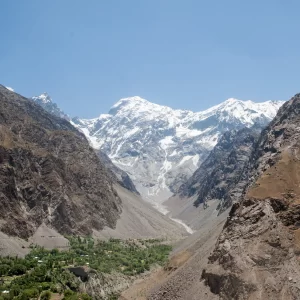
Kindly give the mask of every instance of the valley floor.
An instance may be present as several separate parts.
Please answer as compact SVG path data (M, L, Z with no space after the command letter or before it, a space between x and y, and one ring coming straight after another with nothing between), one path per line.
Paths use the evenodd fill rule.
M227 218L226 212L219 216L206 221L199 230L192 235L181 241L177 245L174 249L169 263L163 268L157 270L144 280L135 282L128 290L124 291L119 299L124 300L173 300L177 299L179 300L218 299L216 296L209 292L209 288L201 281L202 272L207 263L207 258L214 248L219 235Z
M164 215L157 210L149 203L143 200L138 196L119 186L115 186L122 201L122 212L119 220L117 221L117 225L115 229L107 228L99 232L94 233L95 237L100 238L107 238L111 237L116 238L163 238L173 242L181 239L189 234L183 226L172 220L168 216Z
M207 263L207 258L213 249L227 217L226 212L218 217L216 211L217 201L211 201L209 207L205 211L202 207L194 208L191 204L194 199L182 199L172 198L165 203L169 211L168 215L163 215L149 204L120 186L115 186L122 201L123 205L122 213L115 229L107 228L101 231L94 231L94 238L99 239L117 238L126 239L136 239L159 238L174 246L170 259L164 267L152 265L151 270L139 276L131 286L121 294L119 299L126 300L164 299L169 300L179 299L186 300L199 299L199 291L203 292L203 299L215 299L207 296L214 297L211 293L206 294L207 288L201 280L201 274ZM0 237L3 249L0 255L8 255L12 249L15 255L24 256L30 251L30 244L38 244L48 249L53 247L68 251L70 245L67 239L52 229L42 224L28 242L18 239L8 238L3 233ZM126 289L130 283L122 278L110 278L106 278L113 285L120 285L120 290Z

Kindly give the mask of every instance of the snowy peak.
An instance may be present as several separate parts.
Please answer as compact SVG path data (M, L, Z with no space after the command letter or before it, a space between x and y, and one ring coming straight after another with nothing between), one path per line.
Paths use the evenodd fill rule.
M230 98L222 103L212 107L204 111L196 113L193 113L191 118L196 122L206 123L211 121L213 123L217 126L224 125L228 130L233 129L232 126L226 126L231 124L232 125L240 127L250 127L256 124L262 126L271 120L275 116L278 109L285 101L269 101L258 103L249 100L245 101L232 98Z
M40 102L44 104L48 103L52 103L52 100L50 96L45 92L43 93L39 96L32 97L32 101L33 100L37 102Z
M48 93L44 92L39 96L35 96L30 99L32 100L41 106L47 111L52 114L58 117L60 117L68 120L70 119L68 115L63 112L57 105L56 103L52 102L52 100Z
M123 98L118 101L115 105L113 105L109 112L109 114L114 116L118 115L120 116L129 114L133 117L146 117L147 119L151 119L155 118L159 115L161 115L169 113L173 114L174 110L168 107L156 104L149 101L138 96Z
M150 104L150 102L138 96L132 96L134 97L122 98L116 103L116 104L112 106L112 109L115 108L124 106L129 105L139 105L146 104L146 103Z
M125 98L120 99L110 110L109 114L113 116L123 116L134 118L132 119L143 118L149 120L159 119L164 121L172 127L176 126L180 127L184 124L188 124L192 122L204 120L214 115L218 118L218 121L233 122L241 122L249 127L257 123L264 123L268 119L272 119L275 114L284 101L269 101L258 103L248 100L246 101L230 98L225 101L206 110L194 113L194 112L187 110L175 110L169 107L156 104L149 101L138 96ZM101 114L99 118L103 118Z
M110 109L109 114L104 114L94 119L72 119L73 124L82 130L90 141L92 146L105 152L117 166L127 172L133 180L135 185L144 198L156 202L165 199L178 189L180 185L190 177L208 155L210 151L217 143L223 133L230 130L254 126L263 127L273 118L284 101L270 101L259 103L251 101L244 101L232 98L228 99L222 103L200 112L194 112L186 110L175 110L169 107L152 103L140 97L136 96L121 99Z
M134 97L123 98L119 100L116 104L112 106L108 114L115 115L122 110L129 110L134 108L138 108L143 106L147 106L148 103L150 103L146 100L138 96L134 96Z

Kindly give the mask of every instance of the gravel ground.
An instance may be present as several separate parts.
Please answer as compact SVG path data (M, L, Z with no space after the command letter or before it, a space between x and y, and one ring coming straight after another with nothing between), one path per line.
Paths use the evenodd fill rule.
M140 196L138 196L119 186L115 187L122 200L122 213L115 229L106 228L100 232L95 232L94 235L99 238L107 238L111 237L120 238L163 238L170 241L175 241L181 239L189 234L184 227L176 222L172 221L169 217L162 214L155 209L148 203L142 200Z
M226 212L218 217L213 217L209 219L202 218L202 227L192 235L181 241L176 245L169 263L166 267L155 272L142 282L138 282L122 293L120 299L125 300L174 300L178 299L183 300L193 300L206 299L213 300L219 298L210 292L207 286L205 286L201 280L202 271L206 267L209 254L213 251L215 244L227 217Z
M26 255L29 251L28 246L29 248L29 243L21 239L7 236L7 235L1 232L0 233L0 256L6 256L8 255L13 256L17 256L15 255L22 257Z

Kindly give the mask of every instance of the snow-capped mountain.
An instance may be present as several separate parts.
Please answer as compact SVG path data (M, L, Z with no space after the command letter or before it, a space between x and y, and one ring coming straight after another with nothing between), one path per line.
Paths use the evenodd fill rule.
M31 98L33 101L37 103L41 106L47 111L52 114L58 117L60 117L68 120L70 119L68 115L63 112L57 105L57 104L53 102L51 98L47 93L44 93L39 96L36 96Z
M144 198L157 202L164 200L177 190L181 184L189 178L207 156L209 152L216 144L223 133L228 130L249 127L255 125L263 127L273 118L284 101L268 101L260 103L249 101L243 101L231 98L220 104L201 112L194 112L186 110L174 110L168 107L155 104L139 97L131 97L119 100L110 110L107 114L102 114L98 118L90 119L73 118L71 122L85 133L94 148L100 149L106 153L116 165L127 172Z

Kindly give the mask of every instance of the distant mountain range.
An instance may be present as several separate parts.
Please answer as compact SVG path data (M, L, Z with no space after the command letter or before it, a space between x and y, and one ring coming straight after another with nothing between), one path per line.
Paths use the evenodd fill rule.
M224 132L254 126L262 128L268 124L284 101L269 101L258 103L251 101L244 101L231 98L202 112L194 112L186 110L175 110L169 107L158 105L139 97L122 98L109 110L108 114L101 114L98 118L88 119L82 119L78 117L70 119L68 115L62 111L57 106L45 92L40 96L31 98L50 112L69 119L72 124L83 132L95 149L99 149L109 156L113 163L128 174L143 197L160 207L160 202L178 191L179 187L188 180L206 158L210 152L217 143Z

